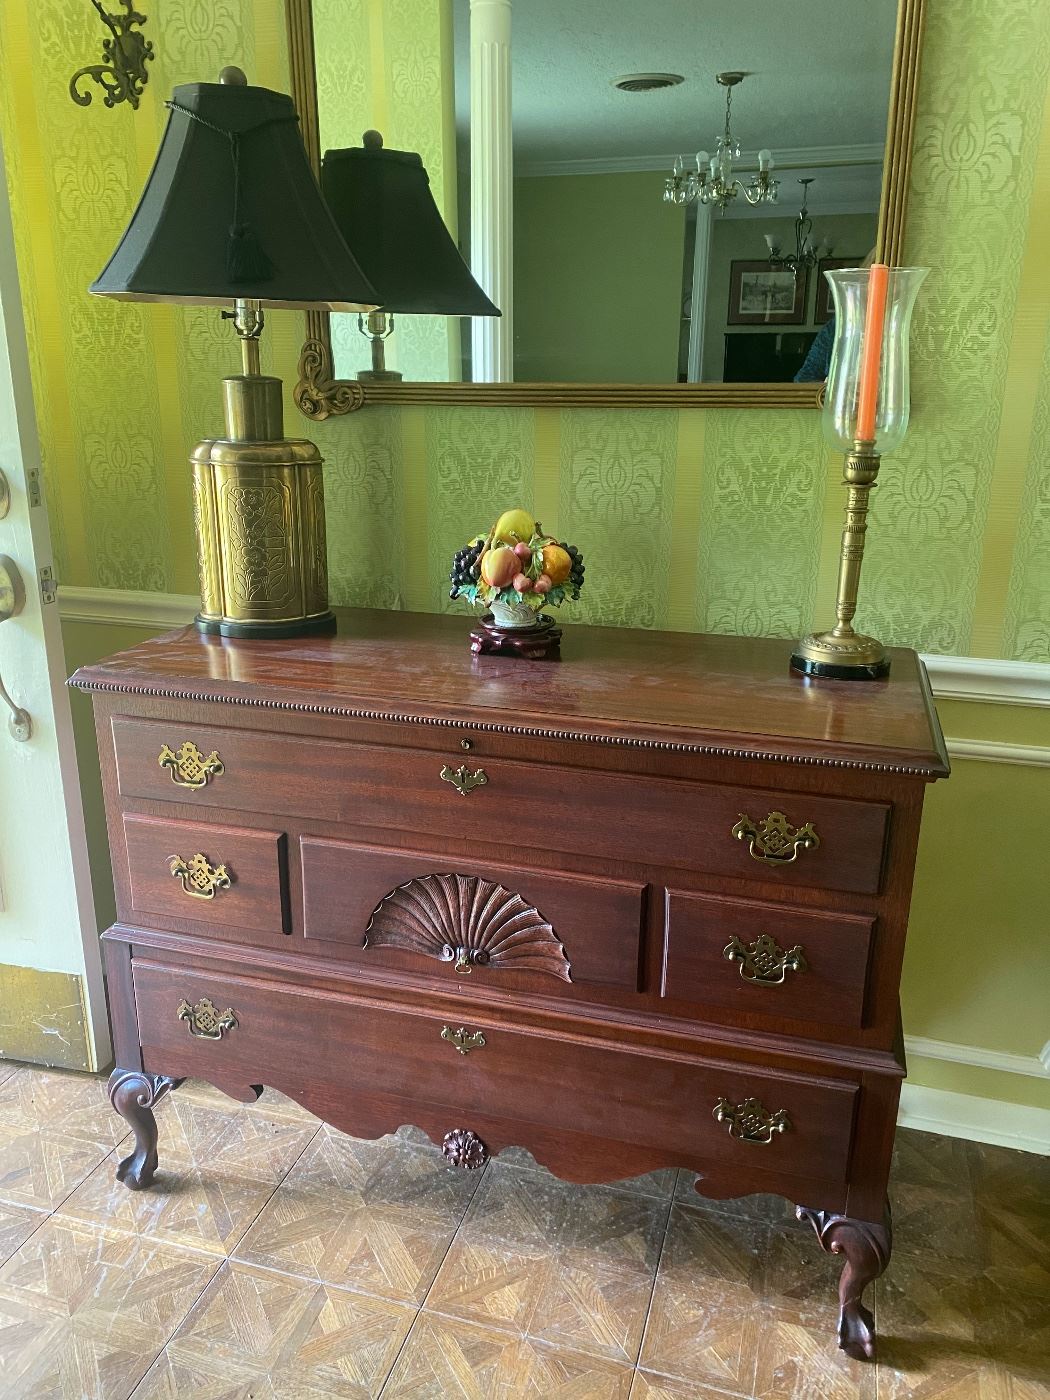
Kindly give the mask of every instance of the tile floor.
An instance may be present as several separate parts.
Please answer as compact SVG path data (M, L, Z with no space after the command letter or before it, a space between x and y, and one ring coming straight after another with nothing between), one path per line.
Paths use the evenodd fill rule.
M328 1400L332 1397L411 1397L415 1400L715 1400L729 1396L782 1400L1050 1400L1050 1159L901 1131L893 1186L895 1259L874 1292L881 1341L878 1367L851 1362L833 1347L836 1266L778 1199L704 1204L686 1173L662 1172L610 1188L561 1184L514 1149L472 1175L446 1167L438 1150L411 1128L376 1142L358 1142L323 1126L290 1101L269 1093L248 1109L203 1085L186 1084L161 1108L161 1173L153 1190L133 1194L113 1181L124 1125L110 1110L103 1080L0 1063L0 1397L17 1400Z

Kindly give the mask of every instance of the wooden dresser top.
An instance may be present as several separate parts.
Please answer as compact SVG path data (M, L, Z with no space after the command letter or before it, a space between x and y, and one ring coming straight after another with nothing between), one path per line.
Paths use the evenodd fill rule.
M318 714L445 724L492 731L795 761L905 773L931 779L949 772L944 746L923 666L913 651L894 648L889 680L870 683L812 681L789 670L792 641L583 626L566 626L561 663L470 656L466 617L369 610L339 610L337 635L274 641L227 640L204 635L192 626L158 637L76 672L75 688L237 704Z

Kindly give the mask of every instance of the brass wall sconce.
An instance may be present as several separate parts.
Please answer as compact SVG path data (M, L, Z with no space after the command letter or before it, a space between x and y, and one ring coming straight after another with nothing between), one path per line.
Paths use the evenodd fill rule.
M103 63L82 67L72 76L69 86L70 95L75 103L85 107L91 104L93 95L90 90L81 91L78 87L81 79L90 78L104 90L104 106L111 108L126 100L133 109L138 109L141 94L148 78L145 64L154 58L153 45L134 29L146 23L147 17L132 8L133 0L119 0L125 11L124 15L107 13L100 0L90 0L111 35L102 42Z

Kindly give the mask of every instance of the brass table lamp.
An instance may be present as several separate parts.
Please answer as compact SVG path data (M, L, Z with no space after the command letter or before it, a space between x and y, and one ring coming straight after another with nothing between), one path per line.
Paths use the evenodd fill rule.
M259 346L264 307L369 311L380 297L337 229L309 165L291 98L248 84L240 69L227 68L217 84L196 83L175 87L165 133L149 179L124 236L90 291L114 299L220 305L242 342L243 372L224 379L225 436L200 443L193 451L194 507L202 604L196 623L203 631L226 636L282 637L332 629L335 620L328 606L322 458L312 442L284 438L281 380L261 374Z
M802 638L790 662L793 668L807 675L834 680L877 680L887 675L891 666L881 641L854 631L870 493L875 486L882 456L896 450L904 440L910 417L909 356L910 323L916 295L928 268L891 268L881 263L869 267L825 272L832 291L836 326L822 419L825 438L845 456L844 484L847 488L846 518L841 543L834 628Z
M399 381L400 373L385 366L385 342L394 330L395 313L453 316L497 316L501 314L471 274L438 210L421 157L416 153L384 148L381 133L371 130L363 133L362 146L328 150L322 159L321 188L338 227L367 276L381 294L382 306L359 319L360 327L371 343L372 367L357 374L359 381Z

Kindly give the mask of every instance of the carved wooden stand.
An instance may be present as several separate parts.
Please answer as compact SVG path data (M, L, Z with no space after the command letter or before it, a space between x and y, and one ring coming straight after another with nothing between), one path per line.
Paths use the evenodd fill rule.
M471 632L471 649L474 654L511 656L529 660L560 659L560 643L562 631L551 618L541 618L539 627L523 629L501 629L483 619L474 625Z
M860 1221L830 1212L810 1209L801 1205L796 1208L797 1219L810 1222L825 1252L844 1255L845 1261L839 1283L840 1312L838 1327L839 1347L857 1360L871 1359L875 1348L875 1326L873 1314L863 1305L862 1296L866 1287L883 1273L889 1262L892 1245L892 1231L888 1205L883 1224Z
M114 1108L127 1122L135 1133L135 1150L118 1164L116 1175L130 1190L147 1188L152 1182L158 1165L158 1131L153 1109L164 1096L182 1083L182 1079L135 1070L130 1071L117 1068L111 1074L108 1087L110 1100Z

